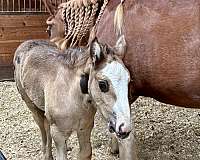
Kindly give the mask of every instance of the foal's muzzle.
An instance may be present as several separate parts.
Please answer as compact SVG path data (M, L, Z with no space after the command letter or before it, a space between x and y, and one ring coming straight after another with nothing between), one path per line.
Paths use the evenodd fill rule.
M124 130L124 123L122 123L119 127L118 132L116 129L116 123L115 123L111 121L109 123L109 132L112 133L116 133L116 136L121 139L124 139L128 137L131 131L128 131Z

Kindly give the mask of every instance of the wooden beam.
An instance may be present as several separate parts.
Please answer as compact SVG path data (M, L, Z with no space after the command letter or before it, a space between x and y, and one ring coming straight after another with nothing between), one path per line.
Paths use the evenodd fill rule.
M31 26L36 27L40 27L45 28L47 26L46 21L46 19L50 16L48 15L1 15L0 18L0 27L14 27L12 28L19 27L29 27Z
M13 81L14 79L14 69L13 65L11 66L0 66L0 82L5 81Z

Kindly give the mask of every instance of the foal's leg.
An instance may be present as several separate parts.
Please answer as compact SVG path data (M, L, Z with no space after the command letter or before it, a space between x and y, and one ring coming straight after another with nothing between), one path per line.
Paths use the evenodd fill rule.
M112 154L116 154L119 153L120 159L121 160L138 160L137 158L136 149L136 145L134 137L135 136L131 133L129 137L126 139L118 141L118 139L114 136L111 137L111 142L110 144L111 148L111 152Z
M117 138L115 136L111 135L110 145L111 149L111 153L114 154L119 154L119 146Z
M52 153L52 139L50 135L49 125L47 121L43 111L37 108L35 105L31 104L32 105L28 104L27 105L31 111L34 119L36 123L39 127L41 132L42 141L42 145L43 159L46 160L53 160Z
M136 152L136 145L135 141L134 136L131 132L129 136L129 137L123 140L120 140L119 143L119 150L120 160L138 160Z
M48 159L49 160L53 160L52 151L52 138L50 132L50 126L46 118L46 116L44 120L44 125L46 133L47 141L45 147L46 147L45 152L45 158L46 156L45 160Z
M71 134L71 132L70 132L66 134L65 134L60 131L59 130L55 124L54 124L50 126L51 130L51 134L53 139L55 143L56 149L56 160L67 160L67 158L65 154L66 149L67 145L65 144L65 140L67 141L69 137Z
M79 155L79 160L91 160L92 154L92 149L90 140L92 128L93 128L93 124L88 128L86 128L78 130L77 133L79 144L80 148Z

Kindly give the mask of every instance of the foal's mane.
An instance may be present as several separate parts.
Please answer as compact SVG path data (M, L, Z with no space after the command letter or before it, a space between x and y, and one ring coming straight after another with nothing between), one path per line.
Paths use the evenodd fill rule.
M80 66L86 63L86 62L89 57L88 50L85 48L77 47L75 48L69 48L63 51L62 53L58 54L57 55L58 59L65 65L66 65L70 68L75 68Z

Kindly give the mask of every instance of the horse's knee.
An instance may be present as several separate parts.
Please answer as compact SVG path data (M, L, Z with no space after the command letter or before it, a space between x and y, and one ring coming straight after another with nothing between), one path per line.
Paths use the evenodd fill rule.
M51 125L50 128L51 134L53 139L55 143L56 149L56 159L59 160L64 160L66 159L65 150L66 152L66 147L67 147L65 143L65 137L67 141L71 133L67 135L66 135L60 131L56 125Z
M53 139L56 145L65 145L65 138L63 134L58 130L57 126L53 125L50 126L50 131Z

